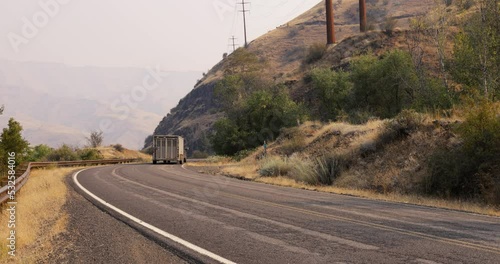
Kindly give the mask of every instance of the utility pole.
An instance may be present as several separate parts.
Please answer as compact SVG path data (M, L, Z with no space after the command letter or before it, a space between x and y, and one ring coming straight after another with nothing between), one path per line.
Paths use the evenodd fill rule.
M239 11L243 13L244 29L245 47L246 48L248 46L247 37L246 17L246 13L250 11L245 8L246 3L247 4L249 4L249 2L245 2L245 0L242 0L240 4L242 5L242 10Z
M326 0L326 9L327 29L327 44L334 44L336 41L335 35L334 20L333 1L334 0Z
M362 32L366 32L367 28L367 24L366 7L366 0L359 0L360 21L360 31Z
M233 36L229 39L232 40L232 44L228 44L231 46L232 46L233 50L233 53L236 49L236 43L235 42L236 38Z

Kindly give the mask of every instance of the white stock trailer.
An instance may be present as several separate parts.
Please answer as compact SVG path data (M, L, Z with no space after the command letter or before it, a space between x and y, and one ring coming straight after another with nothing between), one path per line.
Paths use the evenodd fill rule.
M154 165L159 162L168 163L175 163L182 164L186 162L186 159L184 145L184 141L183 137L174 135L153 135L153 155L152 160Z

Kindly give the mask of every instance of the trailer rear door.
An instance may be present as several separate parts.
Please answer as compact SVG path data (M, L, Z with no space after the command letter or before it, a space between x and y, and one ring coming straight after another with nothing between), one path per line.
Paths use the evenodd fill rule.
M166 151L167 151L165 159L168 160L177 160L178 158L179 149L178 148L178 138L176 137L168 137L170 138L166 138L166 145L167 143Z

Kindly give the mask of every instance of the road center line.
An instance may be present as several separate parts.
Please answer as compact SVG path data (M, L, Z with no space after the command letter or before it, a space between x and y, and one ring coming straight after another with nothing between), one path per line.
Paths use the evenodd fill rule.
M232 194L223 193L220 195L230 198L237 199L248 202L285 209L306 214L317 216L324 218L337 220L347 222L353 223L365 226L398 233L406 235L428 239L449 244L461 246L478 250L486 251L491 253L500 254L500 249L484 245L476 244L458 240L445 238L433 235L412 231L402 229L374 223L338 216L333 215L285 205L269 202L254 199Z
M190 202L212 208L220 210L233 214L237 216L259 221L265 222L285 228L300 232L312 236L317 237L340 244L360 249L369 250L378 250L379 248L375 246L331 235L315 231L292 225L261 217L247 213L228 208L223 207L215 205L205 202L190 198L175 194L140 183L123 177L117 174L115 169L112 173L113 176L122 180L141 187L161 193L174 198Z

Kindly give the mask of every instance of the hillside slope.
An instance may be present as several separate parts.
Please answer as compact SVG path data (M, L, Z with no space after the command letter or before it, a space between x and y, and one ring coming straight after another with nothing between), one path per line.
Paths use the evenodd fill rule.
M408 18L424 14L430 7L431 0L396 0L382 1L376 0L368 1L368 16L371 26L375 31L364 34L359 34L358 0L353 0L335 1L335 20L338 44L330 47L323 61L319 62L339 67L361 52L370 50L376 53L380 53L392 45L400 45L404 34L400 30L392 36L383 35L379 30L388 18L395 18L398 28L403 29L408 27ZM266 75L278 82L284 83L291 87L294 99L307 100L304 96L305 91L302 81L305 71L302 63L307 55L307 48L316 43L326 43L325 29L326 21L324 2L322 1L314 7L290 22L280 26L250 43L248 50L258 56L260 60L266 63ZM213 123L222 116L213 100L213 92L216 82L222 78L230 60L231 55L212 68L207 74L194 88L160 123L155 130L154 134L178 134L185 137L191 150L199 150L206 151L210 149L207 138ZM151 138L147 138L145 142L145 148L151 145Z

